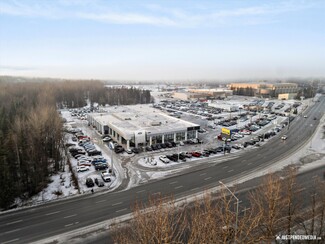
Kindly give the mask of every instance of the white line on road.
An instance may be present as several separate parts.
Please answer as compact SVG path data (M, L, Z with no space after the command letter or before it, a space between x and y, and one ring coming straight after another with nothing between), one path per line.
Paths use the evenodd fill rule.
M208 177L203 180L208 180L212 178L213 177Z
M161 192L157 192L155 193L150 194L153 195L161 194Z
M246 165L251 165L253 163L251 162Z
M235 170L233 169L232 169L227 172L229 173L233 171Z
M170 183L168 184L175 184L179 182L175 181Z
M248 161L246 160L242 160L242 163Z
M15 229L10 231L5 232L5 234L10 234L8 233L16 232L20 230L21 230L21 228L17 228L19 229Z
M101 200L96 202L94 203L99 203L107 201L105 200Z
M230 166L224 166L223 169L225 169L229 167Z
M190 190L193 190L191 191L199 190L199 187L197 187Z
M120 202L112 204L112 206L114 206L122 204L124 202Z
M76 216L77 216L77 214L73 214L73 215L66 216L63 218L67 219L65 218L70 218Z
M123 209L115 211L118 213L119 212L126 211L128 209L126 208Z
M182 186L178 186L173 189L178 189L184 187Z
M311 177L314 179L319 177L317 176L319 175L315 175Z
M74 223L69 224L65 225L65 227L68 227L74 225Z
M206 175L206 173L202 173L202 174L199 175L202 176Z
M47 216L59 213L62 211L55 211L57 212L53 212L45 214Z
M9 222L11 223L6 223L6 225L9 225L21 222L24 220L16 220L18 221Z
M2 244L6 244L14 242L20 240L19 238L15 238L17 239L13 239L5 242L2 242Z
M137 191L136 193L140 193L146 191L144 190L139 190L141 191Z

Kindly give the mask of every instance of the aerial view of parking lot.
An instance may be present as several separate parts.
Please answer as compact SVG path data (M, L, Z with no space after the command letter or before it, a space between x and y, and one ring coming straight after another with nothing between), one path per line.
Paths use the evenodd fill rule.
M33 243L37 244L74 243L118 244L185 243L233 244L242 243L325 243L325 55L324 44L325 2L320 0L229 1L95 0L0 0L0 244Z

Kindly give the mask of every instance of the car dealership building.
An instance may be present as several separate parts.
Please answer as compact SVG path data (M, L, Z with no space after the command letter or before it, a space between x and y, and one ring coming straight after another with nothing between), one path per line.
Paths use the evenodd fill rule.
M87 118L89 125L96 129L103 135L108 135L119 144L129 149L132 146L136 147L141 146L150 146L157 143L176 142L197 138L200 126L196 124L166 115L160 111L147 105L134 105L130 106L118 106L107 108L105 113L96 113L88 114Z

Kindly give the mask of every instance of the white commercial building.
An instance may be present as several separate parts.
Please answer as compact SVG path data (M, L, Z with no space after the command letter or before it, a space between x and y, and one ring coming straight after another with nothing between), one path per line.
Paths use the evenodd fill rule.
M97 129L101 134L110 136L121 145L125 146L126 148L130 148L131 145L136 147L168 142L177 142L197 138L200 126L196 124L169 116L163 113L159 110L153 108L147 105L135 105L133 106L118 106L107 109L107 112L103 113L97 113L89 114L87 118L90 125Z

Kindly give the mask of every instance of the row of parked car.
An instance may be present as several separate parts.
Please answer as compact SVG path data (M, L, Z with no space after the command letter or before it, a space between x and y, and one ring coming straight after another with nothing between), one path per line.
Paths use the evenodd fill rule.
M180 160L185 162L188 159L194 157L198 158L201 157L208 157L212 154L223 153L230 153L231 149L232 149L230 145L226 145L224 146L217 146L219 147L205 149L202 151L183 152L179 153L172 154L159 156L159 160L166 164L170 162L170 161L177 162Z

